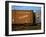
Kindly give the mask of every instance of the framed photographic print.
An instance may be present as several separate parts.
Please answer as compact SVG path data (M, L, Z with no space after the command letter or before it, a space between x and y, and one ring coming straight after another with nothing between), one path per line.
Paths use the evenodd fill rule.
M45 32L45 3L41 3L33 2L24 2L20 1L22 2L16 1L6 1L5 4L5 35L7 36L11 36L22 35L26 35L39 34L44 34Z

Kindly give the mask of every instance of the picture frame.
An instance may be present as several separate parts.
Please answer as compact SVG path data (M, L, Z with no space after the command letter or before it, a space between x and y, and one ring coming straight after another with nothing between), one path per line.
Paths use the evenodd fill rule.
M38 3L39 2L5 1L5 34L6 36L18 36L18 35L34 35L34 34L45 34L45 3ZM21 21L19 21L17 16L22 16L22 15L17 15L17 14L21 14L22 13L24 15L23 13L27 12L27 14L30 14L29 16L31 17L27 17L27 18L32 20L31 18L33 17L33 24L30 26L35 28L30 28L30 29L28 29L29 27L28 26L29 24L24 25L23 23L25 23L25 21L22 20L20 19ZM23 31L23 30L21 31L21 29L17 29L18 27L17 26L18 26L18 24L22 24L25 26L27 25L27 27L24 27L22 26L22 27L25 28L26 30ZM38 15L41 15L38 17L39 19L38 21L40 21L40 23L39 22L37 22L37 17ZM15 18L17 18L17 19L12 20L12 18L14 18L14 16L13 15L15 14ZM29 20L29 21L26 21L26 23L32 22L32 21ZM35 17L33 12L36 12L36 14L35 14L36 16ZM30 11L31 11L32 14L30 14ZM40 24L40 26L37 26L37 24L39 25ZM37 13L40 13L40 14L37 14ZM14 29L14 26L15 26L15 29ZM36 28L34 26L36 26ZM36 29L38 27L38 29ZM31 10L29 11L29 10ZM32 11L32 10L34 10ZM17 12L19 12L17 13ZM34 22L36 22L34 23ZM36 24L36 23L38 23ZM27 10L27 11L26 10ZM16 12L16 13L15 12ZM22 12L23 12L23 13ZM33 14L33 15L32 14ZM14 20L15 20L15 21ZM18 20L18 21L17 21ZM40 20L41 20L41 21ZM13 21L14 21L14 22ZM14 24L15 24L15 25ZM17 26L16 26L17 25ZM20 26L21 27L21 26ZM27 28L27 29L26 28ZM35 30L36 29L36 30Z

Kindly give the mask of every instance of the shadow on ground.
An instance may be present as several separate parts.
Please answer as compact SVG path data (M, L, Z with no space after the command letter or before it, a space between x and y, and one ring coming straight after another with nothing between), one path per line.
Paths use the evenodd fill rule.
M25 30L40 30L41 28L41 24L37 24L33 25L29 24L31 25L25 24L12 24L12 31L16 31Z

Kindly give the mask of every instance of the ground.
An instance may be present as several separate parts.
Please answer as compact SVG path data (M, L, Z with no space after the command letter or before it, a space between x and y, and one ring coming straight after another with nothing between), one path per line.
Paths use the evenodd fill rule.
M41 24L33 25L20 25L12 24L12 31L16 31L25 30L37 30L41 29Z

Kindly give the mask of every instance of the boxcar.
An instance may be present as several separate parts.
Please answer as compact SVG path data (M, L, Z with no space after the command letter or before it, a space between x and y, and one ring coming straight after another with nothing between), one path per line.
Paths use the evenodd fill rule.
M16 24L21 25L19 24L23 25L21 24L28 25L32 25L33 23L33 11L31 10L12 10L12 24Z

